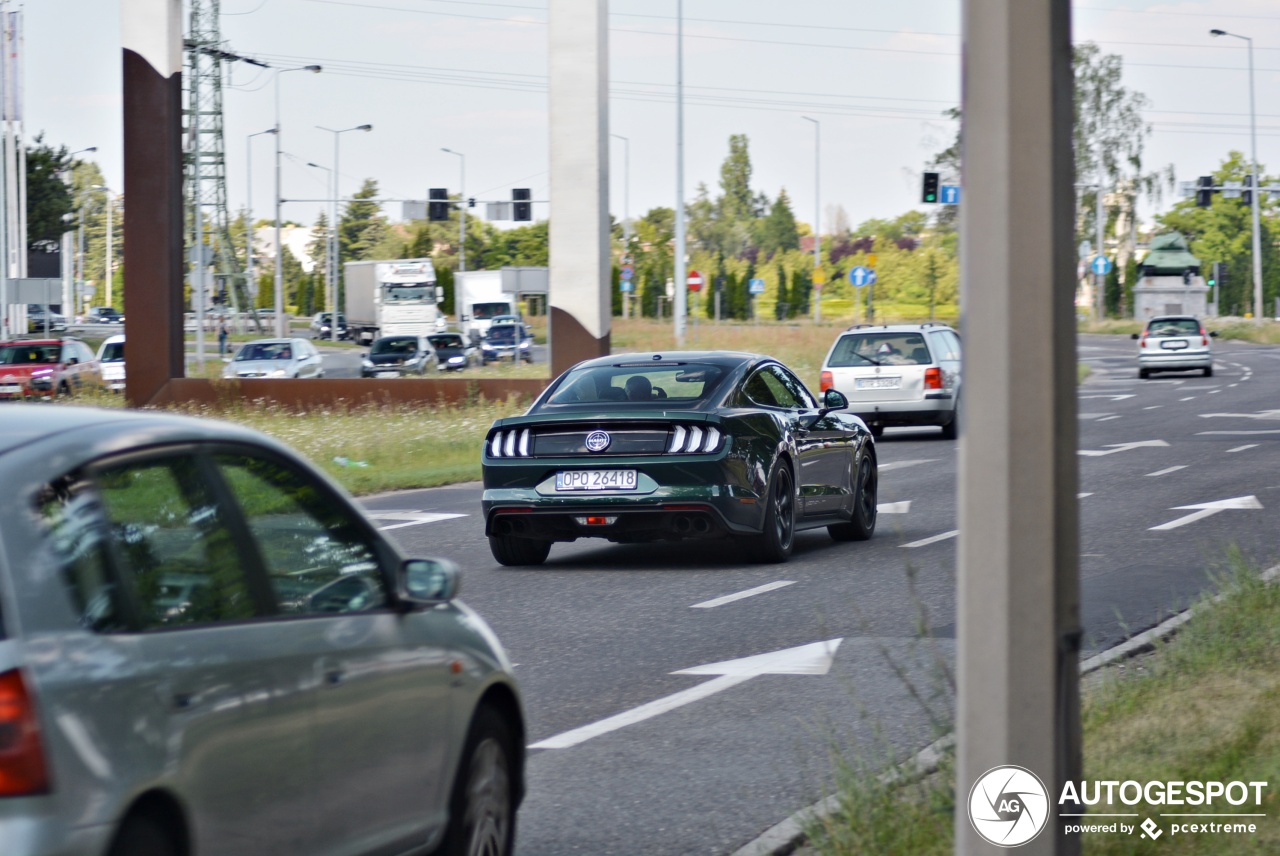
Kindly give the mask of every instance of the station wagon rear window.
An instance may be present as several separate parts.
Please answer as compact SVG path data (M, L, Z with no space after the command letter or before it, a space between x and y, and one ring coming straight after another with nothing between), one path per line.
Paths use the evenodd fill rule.
M1193 336L1201 334L1199 322L1194 319L1165 319L1163 320L1153 320L1149 323L1147 334L1153 337L1180 336Z
M707 400L726 375L721 367L709 364L689 363L672 365L592 366L572 371L543 405L548 406L612 402L640 404L656 404L666 407L687 405Z
M932 359L923 335L909 332L903 333L882 332L845 335L839 340L830 357L829 365L833 367L850 367L880 365L919 365L932 363Z

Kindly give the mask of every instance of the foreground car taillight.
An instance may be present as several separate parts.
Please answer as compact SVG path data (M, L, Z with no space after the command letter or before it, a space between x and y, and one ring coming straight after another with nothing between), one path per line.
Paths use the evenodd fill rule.
M13 797L45 793L49 792L49 780L36 711L21 672L15 669L0 674L0 797Z
M820 391L825 392L834 387L833 374L829 371L822 371L820 375Z
M941 369L937 367L927 368L924 375L924 389L943 389L943 381Z
M717 450L724 435L719 429L713 426L708 427L675 425L672 431L671 441L667 450L668 453L709 453Z

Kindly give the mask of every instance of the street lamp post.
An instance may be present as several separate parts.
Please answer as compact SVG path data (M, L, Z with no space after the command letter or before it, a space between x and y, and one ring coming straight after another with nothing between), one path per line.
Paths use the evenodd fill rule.
M1261 256L1260 215L1261 178L1257 156L1254 69L1252 47L1252 38L1218 29L1212 29L1209 33L1213 36L1228 36L1246 40L1248 51L1251 143L1251 157L1253 178L1251 196L1253 276L1254 282L1254 322L1260 324L1263 318L1262 260Z
M803 116L800 118L813 123L815 131L815 182L814 255L814 270L816 274L821 264L820 213L820 121L807 116ZM817 289L814 301L814 321L821 321L821 289Z
M339 309L338 302L341 271L340 252L340 243L338 231L338 202L340 198L340 157L339 142L341 134L353 131L369 132L374 127L370 124L362 124L351 128L341 129L333 129L321 126L316 127L334 134L333 192L331 198L330 220L331 240L329 251L330 265L333 272L332 279L332 290L329 296L331 316L330 332L332 341L337 341Z
M686 250L686 234L684 192L684 136L683 31L682 0L677 0L677 4L676 123L676 180L674 286L673 321L675 343L678 348L684 345L687 299Z
M460 223L459 264L458 270L462 272L466 270L465 263L465 233L466 211L465 176L465 154L446 148L442 148L442 151L460 157L460 203L459 207Z
M332 333L336 331L338 319L336 308L332 302L334 295L334 280L332 266L332 248L331 244L332 232L330 227L325 236L326 245L325 278L326 297L330 304L330 328ZM326 194L330 202L331 209L335 193L332 187L335 177L335 171L322 165L309 161L306 166L326 171Z
M612 132L611 136L623 141L624 145L624 216L623 220L624 242L624 254L629 254L631 247L631 225L629 215L629 138ZM624 318L629 316L628 310L631 303L631 292L623 292L624 305Z
M281 231L281 202L282 194L281 179L280 88L279 79L282 74L292 71L309 71L317 74L323 69L319 64L299 67L280 69L275 72L275 122L274 126L275 148L275 183L274 204L275 220L274 227L275 249L274 294L275 333L277 337L285 337L283 287L283 251Z
M246 140L246 251L246 285L249 296L254 300L253 304L255 323L257 323L256 308L256 301L258 288L255 274L254 251L254 242L255 232L254 227L252 185L252 151L251 142L254 137L269 134L274 135L278 130L274 127L263 131L247 135ZM257 329L261 331L260 325Z

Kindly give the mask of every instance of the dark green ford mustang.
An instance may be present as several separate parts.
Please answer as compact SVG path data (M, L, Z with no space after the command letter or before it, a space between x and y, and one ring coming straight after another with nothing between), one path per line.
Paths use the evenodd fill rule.
M831 389L820 405L796 375L771 357L726 351L614 355L580 363L555 380L524 415L495 421L487 436L483 456L485 527L495 559L505 565L536 565L546 560L552 542L599 536L617 542L735 537L752 540L754 555L765 561L786 561L798 530L826 527L835 540L866 540L875 532L878 473L874 442L865 424L856 416L839 412L848 405L843 395Z

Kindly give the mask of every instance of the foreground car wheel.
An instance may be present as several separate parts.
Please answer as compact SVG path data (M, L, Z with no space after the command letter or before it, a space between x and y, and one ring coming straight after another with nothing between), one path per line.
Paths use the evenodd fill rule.
M859 466L854 482L851 486L854 498L854 507L853 516L850 522L828 526L828 533L834 541L860 541L870 539L874 533L877 519L878 475L869 457L864 456Z
M795 499L792 476L786 464L779 464L769 488L763 533L758 537L757 545L760 561L768 563L779 563L788 560L793 548L795 525Z
M551 542L545 540L524 538L510 535L489 536L489 541L493 557L503 566L516 566L539 565L543 563L549 554Z
M439 852L440 856L508 856L513 852L515 833L515 804L512 781L510 729L492 708L480 707L477 712L468 737L451 797L449 826Z

